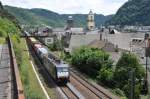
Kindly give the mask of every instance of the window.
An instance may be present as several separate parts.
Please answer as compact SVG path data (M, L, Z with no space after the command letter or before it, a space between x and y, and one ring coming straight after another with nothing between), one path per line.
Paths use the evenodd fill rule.
M66 67L57 67L57 71L60 72L68 72L68 68Z
M93 20L93 16L91 16L91 20Z
M90 29L93 29L93 26L90 26Z
M47 42L52 42L52 39L47 39Z

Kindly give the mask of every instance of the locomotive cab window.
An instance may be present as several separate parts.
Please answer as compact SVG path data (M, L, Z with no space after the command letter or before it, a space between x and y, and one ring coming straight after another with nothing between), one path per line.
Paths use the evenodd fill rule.
M68 68L66 67L59 67L57 68L58 72L68 72Z

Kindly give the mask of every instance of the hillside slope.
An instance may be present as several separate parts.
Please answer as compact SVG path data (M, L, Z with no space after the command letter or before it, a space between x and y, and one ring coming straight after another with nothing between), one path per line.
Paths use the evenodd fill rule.
M115 16L108 22L108 24L119 25L150 25L150 5L149 7L150 3L150 0L131 0L127 2L117 11L117 12Z
M25 38L20 38L20 36L19 34L21 33L19 27L18 29L19 25L17 22L16 18L5 10L4 10L2 5L0 1L0 44L6 44L5 38L7 35L9 33L11 40L13 44L13 47L16 57L17 64L19 68L19 72L23 86L23 94L25 95L25 99L46 99L46 97L40 86L40 85L32 68L32 66L29 59L30 56L28 56L28 51L24 51L27 50L28 50L26 43L26 42ZM55 99L55 93L54 93L51 88L48 93ZM6 76L7 78L7 75Z
M8 6L3 7L6 9L12 14L17 17L17 18L21 24L38 25L44 24L47 25L54 27L64 27L64 26L66 23L67 17L70 15L72 15L74 19L75 25L76 26L84 26L85 28L86 24L87 14L59 14L48 10L42 9L36 9L38 8L32 9L26 9L14 7ZM111 16L105 16L100 14L96 14L95 17L96 25L99 26L102 24L104 24L104 22L108 20L113 16L109 15Z
M8 12L8 11L3 9L3 6L0 1L0 37L6 37L8 33L13 34L19 34L20 30L21 30L17 20L14 16L9 13Z

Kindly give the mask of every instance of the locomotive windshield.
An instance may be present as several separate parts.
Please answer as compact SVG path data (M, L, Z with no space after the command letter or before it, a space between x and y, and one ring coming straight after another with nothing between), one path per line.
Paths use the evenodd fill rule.
M68 72L68 68L66 67L58 67L57 70L59 72Z

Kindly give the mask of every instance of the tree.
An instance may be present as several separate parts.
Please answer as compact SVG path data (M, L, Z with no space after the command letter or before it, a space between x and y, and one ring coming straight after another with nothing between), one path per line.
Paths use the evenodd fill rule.
M55 51L60 51L64 48L63 47L60 40L54 40L54 43L53 44L49 44L48 47L50 50Z
M102 68L99 72L97 78L99 83L102 83L107 86L112 87L113 87L114 83L113 82L113 72L112 68Z
M141 64L140 64L138 59L134 54L128 53L123 53L116 66L116 71L115 69L116 72L123 71L128 71L130 69L135 69L135 75L137 79L142 79L144 76L144 69ZM126 75L125 73L124 75Z
M0 0L0 9L3 9L3 6Z
M103 67L107 67L108 68L112 66L112 62L109 58L109 54L108 54L105 52L101 50L94 48L84 47L82 47L78 49L74 51L74 52L71 56L72 58L71 63L75 66L80 70L85 73L95 78L98 74L99 70Z
M150 0L134 0L127 2L121 7L119 9L116 14L115 14L113 18L106 22L107 24L118 25L145 25L143 26L147 25L150 25L149 22L150 24L149 16L150 18L150 14L148 13L150 10L149 6L150 2Z
M114 75L114 80L116 84L116 87L118 87L124 90L126 95L129 96L129 77L130 79L129 71L133 69L135 70L135 76L136 82L135 80L136 84L135 85L136 93L135 93L137 98L135 99L138 99L139 93L141 87L140 82L141 84L141 79L143 79L145 74L144 67L143 69L142 65L140 65L139 61L135 55L130 53L123 53L116 66L115 72Z

